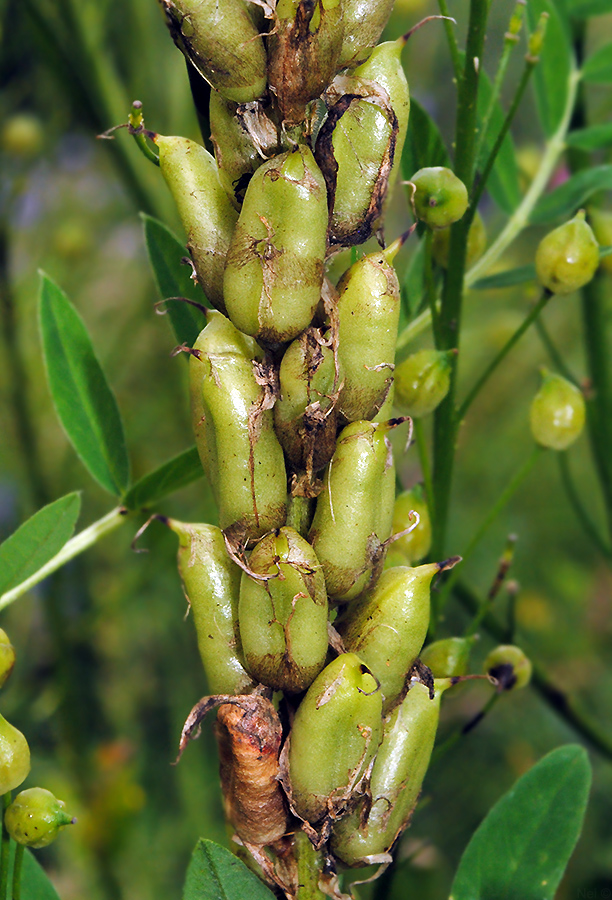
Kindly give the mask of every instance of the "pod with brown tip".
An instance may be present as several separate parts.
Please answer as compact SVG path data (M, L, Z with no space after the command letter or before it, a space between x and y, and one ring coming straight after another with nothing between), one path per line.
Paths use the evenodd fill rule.
M198 451L218 504L220 528L244 531L247 539L254 540L273 528L282 527L286 517L286 475L283 453L274 431L269 388L262 387L266 369L263 361L263 353L254 340L239 332L226 317L216 312L208 312L208 326L200 334L194 346L190 363L190 379L192 418Z
M156 135L155 141L159 149L160 169L175 201L187 238L187 247L194 264L198 281L210 303L220 311L225 312L223 297L223 275L228 248L238 219L238 215L220 181L216 161L199 143L181 137Z
M224 278L224 295L228 314L237 328L265 343L273 345L290 341L309 325L320 299L326 246L327 206L324 180L308 147L300 146L295 150L280 155L263 164L254 174L249 183L237 226L228 253Z

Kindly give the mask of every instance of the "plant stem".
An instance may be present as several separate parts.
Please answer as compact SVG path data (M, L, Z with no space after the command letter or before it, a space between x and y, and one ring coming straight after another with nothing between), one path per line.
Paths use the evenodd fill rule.
M323 866L322 854L315 850L305 833L301 831L297 831L294 838L295 842L294 852L297 858L298 872L298 887L296 900L326 900L326 895L319 889L319 874L322 870Z
M35 573L20 584L0 596L0 610L5 608L51 574L96 543L100 539L113 531L128 518L129 512L123 507L118 507L70 539L56 555Z
M10 848L10 837L4 823L4 814L11 802L12 798L10 790L2 796L2 832L0 856L0 900L5 900L7 891Z
M538 334L555 368L568 380L578 387L580 386L578 380L573 374L565 362L561 354L550 335L541 317L538 317L535 323Z
M459 421L463 420L470 406L488 379L525 332L540 314L553 295L546 290L540 299L519 327L501 349L478 379L459 408L457 416Z
M13 869L12 900L21 900L21 879L24 850L24 846L17 843L15 851Z
M413 420L414 432L425 490L430 520L434 520L433 491L433 487L431 475L431 470L423 426L422 422L418 417Z
M428 227L425 232L424 243L424 286L427 305L430 312L432 325L436 346L438 341L438 324L437 293L433 275L432 258L433 231Z
M564 452L558 454L558 459L561 477L562 482L568 498L579 521L580 521L585 532L597 547L599 551L608 561L612 561L612 550L601 536L588 514L580 499L572 477L568 462L567 454Z
M438 0L438 4L441 15L448 17L443 20L443 24L446 34L456 82L459 84L463 76L461 57L458 47L455 31L453 29L453 23L449 21L450 15L448 5L446 0Z

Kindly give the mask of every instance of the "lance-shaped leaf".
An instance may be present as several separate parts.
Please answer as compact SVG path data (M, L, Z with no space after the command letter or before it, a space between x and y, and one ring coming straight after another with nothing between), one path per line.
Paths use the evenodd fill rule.
M141 509L153 505L163 498L203 477L204 473L197 449L192 447L169 460L137 481L126 495L124 499L125 506L131 510ZM207 521L210 521L211 510L215 510L213 497L209 489L206 506L207 510Z
M200 839L195 848L187 872L183 895L183 900L274 900L274 895L255 874L250 871L235 855L219 845L208 840Z
M603 46L588 58L582 69L582 74L583 80L589 83L602 84L612 83L612 42Z
M533 211L530 220L531 224L546 224L562 218L573 216L579 207L591 196L599 191L612 189L612 165L602 165L578 172L550 193L544 196L538 203Z
M533 77L539 117L546 136L554 134L563 117L567 101L572 65L572 51L567 26L559 11L558 4L545 0L531 0L527 5L527 14L530 30L534 30L542 13L549 13L544 42Z

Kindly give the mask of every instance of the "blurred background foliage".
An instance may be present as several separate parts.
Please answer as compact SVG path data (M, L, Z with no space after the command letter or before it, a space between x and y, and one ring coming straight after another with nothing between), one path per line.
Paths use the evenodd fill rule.
M191 445L185 360L169 356L174 342L167 322L153 311L156 294L146 257L139 211L154 213L180 234L177 218L159 173L142 158L125 131L106 142L95 136L126 120L131 100L142 100L148 128L199 138L182 55L172 46L155 0L0 0L0 282L2 333L0 373L0 538L47 501L76 489L83 491L82 527L109 510L109 499L79 464L58 423L46 385L36 319L37 270L42 268L64 288L82 314L115 391L126 423L135 478ZM17 669L2 697L2 713L26 733L34 756L29 782L51 788L77 813L80 824L40 855L64 900L155 900L179 896L188 856L199 835L227 842L217 783L215 748L209 727L176 768L171 767L184 717L206 688L174 561L175 537L155 523L138 544L146 553L133 553L130 543L144 516L111 536L3 613L2 622L18 651ZM581 529L563 490L554 454L546 453L465 566L465 579L482 593L491 585L509 532L519 536L511 576L516 582L516 641L609 732L612 701L612 574ZM441 900L446 896L459 856L482 816L515 779L548 750L577 736L532 689L504 696L487 719L430 769L421 806L399 852L400 863L379 887L362 888L363 896ZM506 360L474 404L460 435L449 549L460 554L492 504L532 450L527 411L548 356L533 328ZM594 751L595 780L585 830L558 896L604 896L612 886L612 764ZM522 320L537 289L532 286L468 293L461 356L461 384L469 384ZM434 22L413 37L404 55L412 93L433 116L448 143L454 129L454 85L443 28ZM577 297L558 297L543 316L570 367L581 376L585 372ZM530 92L513 127L522 179L528 185L543 146ZM491 691L486 684L473 683L446 700L441 737L475 716ZM570 463L584 503L596 522L604 517L585 437L571 450ZM207 520L212 513L203 480L160 503L158 511L190 521ZM398 0L385 37L395 37L438 8L432 0ZM493 3L484 66L493 72L513 3ZM530 263L541 232L531 228L510 248L500 268ZM611 119L612 92L593 87L586 96L592 124ZM409 220L405 195L398 189L387 227L389 236L404 230ZM591 21L586 38L593 49L612 39L612 15ZM414 447L400 462L401 480L408 487L421 477ZM453 602L441 635L460 633L468 619ZM480 207L490 235L497 233L504 219L486 197ZM450 0L461 43L468 4ZM493 641L483 631L471 668L476 672ZM522 58L513 56L504 97L511 97ZM407 267L414 245L404 250L398 267Z

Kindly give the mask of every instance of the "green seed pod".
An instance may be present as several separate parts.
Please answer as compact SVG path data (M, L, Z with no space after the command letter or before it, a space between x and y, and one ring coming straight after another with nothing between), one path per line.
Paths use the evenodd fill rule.
M370 420L380 409L392 384L400 307L399 283L392 262L403 242L401 237L386 249L363 257L350 267L338 284L339 298L338 302L339 332L338 354L344 373L344 382L338 402L338 410L345 421Z
M249 12L248 5L244 0L223 0L222 5L216 0L159 0L166 17L170 32L176 44L200 74L227 99L241 104L257 100L266 90L266 57L263 41Z
M393 7L394 0L343 0L344 37L339 62L339 68L352 68L365 62L374 49L387 22Z
M245 126L237 104L224 98L216 91L211 91L209 110L209 118L212 142L214 147L220 182L236 209L240 209L248 183L254 171L264 162Z
M297 710L289 740L288 762L293 804L299 815L315 826L327 816L332 818L341 813L357 788L378 748L381 732L381 713L382 699L375 680L357 656L351 653L344 653L326 667L313 682Z
M342 378L342 371L336 372L333 350L322 343L325 339L320 329L308 328L291 343L284 354L280 367L279 376L281 396L274 405L274 422L277 435L289 459L296 468L307 471L316 471L324 467L332 457L335 448L337 415L333 397Z
M255 172L248 186L239 220L228 252L224 281L224 295L229 316L240 330L266 343L275 344L290 341L310 324L320 299L326 246L327 214L325 183L311 152L305 145L296 150L284 153L265 163Z
M415 418L423 417L433 412L446 396L450 386L450 361L455 351L422 350L410 356L395 368L395 403L398 408Z
M412 511L416 512L420 518L417 525L407 534L394 541L391 547L395 554L402 554L404 563L411 565L426 557L431 547L431 524L428 507L421 484L417 484L413 488L398 495L395 500L392 531L394 535L406 530L415 525L416 519L409 516Z
M583 209L575 217L552 231L544 237L538 246L535 258L536 271L538 279L543 286L555 294L567 294L572 293L591 281L599 264L599 246L591 228L586 222Z
M445 228L462 218L468 206L468 200L467 189L461 180L449 169L445 167L430 167L421 169L410 178L416 189L413 196L413 203L416 217L432 229Z
M489 653L483 664L483 671L498 681L498 690L508 690L524 688L530 681L532 672L532 664L526 655L519 647L512 645L500 645Z
M6 632L0 628L0 688L2 688L11 674L15 664L16 658L15 651Z
M466 266L470 268L482 255L486 247L487 239L486 229L480 213L476 212L468 233L466 260ZM443 268L447 268L448 263L450 240L450 227L437 229L433 232L432 251L433 257L436 263Z
M275 94L282 119L288 125L298 125L304 120L308 103L320 96L337 72L343 37L343 21L341 0L277 0L275 25L268 38L268 78L271 91Z
M388 431L403 420L391 420L387 423L356 422L347 426L339 436L336 449L325 475L323 490L318 499L309 539L323 568L328 594L336 603L350 600L358 596L378 574L382 566L385 542L391 533L395 484L395 469L390 445L387 436Z
M530 424L533 437L540 446L559 451L567 448L581 435L585 421L585 404L583 396L579 389L570 382L559 375L543 370L543 384L531 403L530 412Z
M177 206L180 218L188 238L187 246L195 267L198 281L211 304L221 311L225 311L222 288L225 262L230 242L238 217L220 181L215 160L201 145L185 138L156 135L155 140L159 150L160 168Z
M346 866L361 866L380 861L381 854L387 854L401 833L408 825L415 806L428 768L437 730L441 695L451 681L437 681L434 698L430 700L429 687L419 682L412 684L406 697L393 713L386 724L370 780L371 806L368 812L367 801L363 799L357 808L334 825L331 840L332 851Z
M0 794L4 794L15 789L24 781L30 771L30 753L27 741L23 734L0 715Z
M193 425L202 464L209 478L219 509L219 523L221 528L245 529L247 537L252 540L284 524L286 515L286 477L283 453L274 431L269 392L260 386L266 379L262 351L252 339L242 334L220 313L208 312L208 324L198 337L190 364L190 381Z
M589 217L591 221L594 235L598 243L602 247L606 247L612 245L612 212L596 207L589 209ZM612 255L608 255L600 259L601 266L608 274L612 274Z
M328 608L324 577L312 547L293 528L284 527L261 538L250 555L249 568L258 575L276 575L266 580L256 580L244 572L241 579L239 615L241 637L248 671L261 683L278 690L293 693L305 691L325 665L328 642L327 622Z
M4 818L6 829L13 840L23 846L39 849L48 845L55 840L62 828L77 821L65 811L65 803L57 798L48 790L38 787L33 787L19 793L7 809Z
M209 524L189 524L167 518L166 523L179 537L178 567L184 590L194 620L199 650L210 692L214 694L247 694L254 688L255 684L245 670L238 625L238 610L241 570L229 557L221 529Z
M475 637L453 637L433 642L426 647L421 654L421 662L430 669L435 678L455 677L465 675L468 670L470 653L475 640Z
M345 614L334 624L343 639L346 649L357 654L379 682L383 696L383 714L388 713L404 692L406 679L421 649L428 630L430 614L430 585L434 576L445 568L444 564L433 563L415 568L402 566L386 570L375 585L362 597L349 605Z

